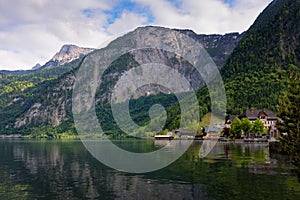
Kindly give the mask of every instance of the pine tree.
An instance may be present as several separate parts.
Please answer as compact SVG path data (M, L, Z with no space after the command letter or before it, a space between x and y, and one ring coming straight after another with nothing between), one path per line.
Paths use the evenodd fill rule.
M290 64L290 69L291 69L289 77L288 88L284 95L279 101L277 108L279 116L283 121L277 125L277 126L281 133L287 133L287 135L281 137L282 151L290 156L293 163L300 168L300 73L298 68Z

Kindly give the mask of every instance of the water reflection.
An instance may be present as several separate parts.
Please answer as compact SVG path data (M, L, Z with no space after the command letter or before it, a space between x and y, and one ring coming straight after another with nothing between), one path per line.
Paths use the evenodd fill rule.
M248 189L249 197L253 197L267 193L273 200L288 197L300 197L300 187L293 177L285 175L288 171L288 166L278 160L270 158L267 145L258 144L224 144L218 143L210 154L203 159L199 158L199 152L202 142L194 142L190 149L174 163L168 167L152 173L136 175L118 172L103 165L91 156L79 141L36 141L10 140L0 140L0 199L34 199L38 198L49 199L223 199L224 195L229 197L234 194L238 195L245 195L244 189ZM141 141L135 144L135 149L139 149L138 145L147 146L141 149L156 149L169 144L168 141ZM257 183L266 184L282 192L279 196L276 192L262 191ZM132 143L128 141L118 143L129 149ZM253 186L248 188L247 184ZM245 185L244 188L238 185Z
M291 167L284 159L282 159L279 167L278 160L270 157L268 144L246 144L240 143L242 144L228 143L218 143L212 151L204 160L204 162L210 162L208 163L218 162L218 160L223 159L230 161L233 167L239 167L247 168L249 173L260 174L270 174L283 173L287 173L288 171L287 169ZM276 170L280 168L281 170L285 168L285 172L280 172Z

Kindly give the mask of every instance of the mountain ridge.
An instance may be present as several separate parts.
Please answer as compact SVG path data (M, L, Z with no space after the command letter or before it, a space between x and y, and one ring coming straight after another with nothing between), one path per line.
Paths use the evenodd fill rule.
M51 59L49 59L46 63L42 65L38 63L30 69L28 70L0 70L1 73L8 74L17 75L31 73L37 70L50 69L56 67L60 67L69 64L74 61L83 57L95 50L95 49L92 48L80 47L76 45L72 44L64 44L60 49L59 51L54 54Z
M9 92L2 95L5 99L2 100L2 107L1 105L1 93L0 96L0 105L2 108L0 114L1 115L11 116L0 122L0 130L6 132L10 129L12 131L21 131L25 132L24 128L28 129L40 126L49 126L57 127L66 126L63 124L69 124L68 127L72 126L71 99L72 86L74 82L76 72L84 56L74 60L69 65L69 70L63 71L64 74L55 73L58 78L52 77L32 86L26 85L22 93ZM218 51L220 58L219 67L225 62L226 58L224 55L226 54L225 50L231 52L233 48L238 41L238 34L235 34L224 37L220 35L216 37L221 41L219 47L212 43L211 48L217 49L222 45L226 46L223 49ZM156 58L167 64L171 64L177 67L183 73L189 65L179 60L172 54L164 54L158 51L151 52L156 55ZM23 77L37 76L35 74L43 72L45 73L51 70L66 70L65 66L49 67L43 68L30 72L27 76L23 75L18 75L11 77L17 79ZM123 63L117 63L117 65L113 71L108 75L107 80L111 84L116 76L120 77L122 74L118 66ZM198 88L204 83L199 82L199 78L192 78L195 76L188 76L190 80L194 83L195 87ZM126 57L126 54L122 62L128 60L129 63L135 59L145 59L141 57ZM209 36L200 36L203 40L212 41L216 39ZM156 27L154 31L160 30L163 35L164 30L175 31L167 28L161 29ZM151 29L144 27L136 29L146 31ZM141 92L140 90L141 95L150 88L144 88ZM227 47L226 40L230 41L231 44ZM30 82L30 78L26 78L27 82ZM113 86L109 85L106 87L110 88ZM151 86L151 89L158 89ZM209 47L208 42L206 43L207 47ZM58 57L54 56L53 60ZM114 45L113 41L110 45ZM160 89L155 92L160 92ZM216 55L215 59L219 57ZM67 50L61 51L66 52Z
M273 111L276 110L277 100L286 88L290 65L296 65L299 70L300 52L299 37L300 29L300 1L285 0L287 1L278 0L271 3L260 15L248 31L240 35L240 38L233 34L229 34L227 39L235 43L231 43L234 48L226 60L227 45L225 45L220 55L220 60L225 62L224 67L220 67L222 76L224 80L226 89L228 114L239 114L247 108L268 108ZM72 93L72 86L74 82L77 70L84 57L76 60L78 61L69 70L57 78L50 78L33 87L29 83L18 85L21 89L25 88L21 94L11 93L0 94L0 116L5 116L4 121L0 122L0 131L4 132L13 131L22 131L27 134L41 126L44 131L49 127L54 128L54 132L66 130L74 130L71 111L72 105L71 97ZM113 87L113 83L121 76L124 70L128 70L136 66L135 54L128 54L115 61L107 71L106 77L107 83L105 86L107 91L100 91L98 100L108 96L106 92ZM211 49L207 48L210 54L219 48L218 44L222 44L221 39L223 36L214 35L210 36L199 36L191 31L186 30L182 30L185 34L189 34L193 37L206 41L211 41ZM197 95L201 104L200 109L201 116L211 110L209 94L205 87L197 91ZM179 107L177 103L167 104L167 105L172 117L167 120L166 128L172 129L177 127L180 118L177 111ZM178 70L189 66L179 60L174 58L173 54L162 54L158 50L157 52L151 51L162 61L177 66ZM148 118L143 115L136 115L136 120L147 123ZM105 117L109 113L100 111L100 121L107 121ZM129 35L124 35L127 43L133 42L130 37L131 32ZM146 30L147 27L137 28L135 31ZM118 45L118 39L109 44L112 45ZM201 79L191 79L189 80L195 82ZM110 128L112 124L107 123L106 127ZM268 9L277 10L275 14ZM165 102L168 102L168 98L163 97ZM155 30L155 28L148 28L150 30ZM144 105L137 102L136 105ZM36 73L44 70L37 70ZM106 109L103 103L101 106ZM222 66L221 61L218 66ZM23 130L27 128L27 132ZM2 80L4 83L6 79Z
M47 69L59 66L62 66L71 62L77 59L81 58L95 50L96 49L91 48L87 48L76 46L78 45L70 44L66 44L61 47L61 48L51 59L42 66L38 67L37 67L33 70L42 69Z

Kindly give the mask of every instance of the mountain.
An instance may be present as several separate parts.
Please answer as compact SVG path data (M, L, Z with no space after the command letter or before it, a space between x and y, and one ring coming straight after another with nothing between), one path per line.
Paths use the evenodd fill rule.
M159 37L164 37L176 42L183 49L187 48L186 44L179 38L173 38L174 32L178 31L198 40L211 55L220 68L225 85L227 97L227 106L228 114L239 114L247 108L268 108L276 111L277 100L286 89L289 71L295 66L299 69L300 63L300 0L275 0L261 13L250 29L241 35L234 33L223 35L199 35L189 30L172 30L160 27L147 27L139 28L113 41L109 45L120 45L120 42L134 43L138 44L145 41L139 41L139 35L149 35L148 43L152 41L150 35L154 34ZM59 132L74 128L71 110L72 104L71 100L72 90L78 68L83 59L82 58L73 60L72 69L53 78L46 79L33 86L29 79L19 82L15 81L11 83L14 87L6 88L7 93L0 95L0 116L5 116L0 123L0 129L2 133L16 132L27 133L39 130ZM158 49L153 49L145 52L133 52L125 54L113 62L103 74L103 82L96 94L96 109L100 123L109 131L111 129L116 130L108 110L109 94L117 80L121 77L123 73L135 67L141 62L151 62L158 61L172 66L185 76L197 91L200 104L200 111L201 115L210 111L210 103L209 94L206 87L201 87L204 85L200 76L196 75L189 64L171 53L165 53ZM178 103L174 102L173 97L166 94L157 94L164 89L149 85L148 88L143 88L138 96L131 103L137 105L142 114L137 114L137 110L132 110L132 118L141 125L150 121L147 110L155 102L162 100L169 114L165 128L176 128L180 119ZM142 95L150 89L156 91L153 96L146 97ZM91 55L97 56L102 50L95 50ZM6 78L0 79L2 83L12 79ZM51 70L56 68L49 67L45 70ZM221 63L226 63L223 68ZM18 76L13 76L18 81ZM147 53L144 57L142 53ZM44 70L36 70L40 72Z
M275 0L262 12L233 51L225 66L221 70L222 76L226 87L228 106L228 113L233 114L240 114L243 110L251 108L268 108L275 111L278 99L286 89L289 71L295 65L299 70L300 64L300 0Z
M51 60L48 61L45 65L41 66L36 66L32 68L35 69L48 69L50 68L64 65L82 57L95 50L96 49L89 48L85 48L79 47L75 45L63 45L59 52L56 53Z
M221 70L221 74L225 85L227 100L227 115L240 114L245 110L250 108L257 109L267 108L276 112L278 103L278 99L283 96L287 88L290 73L295 73L296 68L300 74L300 0L275 0L260 14L252 26L244 33L242 38L232 52ZM197 96L199 100L200 108L200 113L206 113L211 111L210 96L206 86L197 91ZM179 106L176 104L168 108L168 112L173 113L172 117L172 121L167 128L172 129L177 127L180 119Z
M72 62L82 58L86 55L90 53L96 49L91 48L87 48L79 47L75 45L67 44L69 45L63 45L60 50L60 51L55 54L50 60L43 65L42 66L39 62L34 66L33 66L31 70L16 70L12 71L8 70L0 70L0 72L5 73L3 74L20 75L30 73L34 71L40 70L49 69L56 67L65 66L68 64L72 63Z
M261 13L250 29L241 35L233 33L224 35L199 35L189 30L172 30L160 27L147 27L139 28L115 40L108 45L120 45L120 42L134 43L138 44L144 42L139 40L139 35L149 35L148 43L152 41L150 35L154 34L159 37L168 37L183 49L188 48L186 44L179 38L173 38L174 32L179 31L199 41L211 55L219 67L225 84L227 99L227 108L228 114L239 114L247 108L267 108L275 111L278 99L287 88L288 75L291 69L300 68L300 0L275 0ZM33 132L37 134L42 132L53 133L63 132L67 130L74 130L72 115L72 105L71 96L76 74L84 56L69 63L69 70L59 74L52 70L65 69L65 67L52 67L51 63L59 63L58 58L63 58L59 56L52 59L49 66L45 66L45 70L37 70L28 76L22 75L15 75L0 79L0 114L1 118L0 125L0 133L20 133L27 134ZM108 111L109 94L117 81L123 73L135 67L141 62L149 62L158 61L172 66L185 76L197 91L200 104L200 111L201 115L210 111L210 103L209 94L200 76L196 75L189 64L171 53L165 53L158 49L154 49L144 52L133 52L125 54L113 62L105 71L103 75L103 82L96 94L96 111L100 122L106 131L116 131L111 115ZM165 128L176 128L180 119L178 103L174 102L173 96L159 93L164 90L151 85L146 88L142 88L139 95L130 103L138 106L138 110L132 110L133 120L142 125L149 122L149 116L146 110L161 99L169 114ZM151 97L142 96L150 89L155 91ZM91 52L91 55L100 56L102 49ZM47 78L45 73L36 75L44 71L55 74ZM31 81L33 77L40 81ZM141 110L142 114L136 112ZM144 57L142 53L147 53ZM44 79L39 79L40 75Z
M42 66L41 67L40 63L37 63L34 67L33 66L31 70L37 70L41 68Z
M240 33L228 33L223 35L217 34L206 35L204 34L197 34L190 30L176 30L178 31L189 36L194 39L198 41L199 41L210 55L214 61L216 65L220 68L222 68L231 54L233 50L246 33L238 34Z
M66 45L47 63L38 69L27 74L19 75L11 75L1 82L0 86L3 92L0 92L0 116L5 116L0 123L0 133L13 133L17 132L26 134L38 129L51 129L56 127L54 132L70 129L73 125L72 118L72 101L71 103L72 90L78 68L85 55L94 50L78 48L72 45ZM109 93L118 79L127 70L134 67L139 63L158 62L173 66L189 80L194 89L200 89L204 84L199 74L195 73L191 65L172 53L167 53L157 49L139 51L125 54L113 62L104 75L104 82L100 90L97 94L98 101L107 101L109 97ZM220 69L235 46L242 37L239 33L234 33L223 35L200 35L188 30L182 30L181 32L189 35L201 42L207 51L211 53L213 58L217 63ZM181 30L173 30L161 27L142 27L123 36L128 42L144 42L139 40L138 35L148 35L155 34L167 38L173 39L174 33ZM134 102L139 105L142 105L145 110L154 102L163 99L167 107L174 104L174 98L163 94L158 94L160 92L166 92L163 88L154 85L150 85L138 91L141 92L135 98L141 97L150 90L154 94L159 95L148 97L151 99L141 99L145 103ZM179 38L174 38L183 48L187 48L186 44ZM146 122L149 117L142 116L137 114L137 119ZM104 116L100 115L100 121L106 123L108 120ZM118 44L119 38L109 44L110 46ZM96 55L101 49L91 53ZM106 125L111 128L111 123Z

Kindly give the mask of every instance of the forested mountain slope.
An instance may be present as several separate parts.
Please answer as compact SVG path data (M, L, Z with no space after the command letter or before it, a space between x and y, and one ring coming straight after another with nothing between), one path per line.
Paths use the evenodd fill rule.
M271 3L257 19L234 50L227 62L221 71L223 79L226 84L227 97L228 103L228 113L233 114L240 114L244 109L251 108L268 108L275 111L278 98L287 87L287 82L289 71L292 65L300 67L300 0L276 0Z

